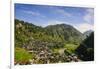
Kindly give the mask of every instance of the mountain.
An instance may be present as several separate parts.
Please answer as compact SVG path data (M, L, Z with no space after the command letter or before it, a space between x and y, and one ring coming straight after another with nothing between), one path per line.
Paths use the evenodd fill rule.
M89 30L83 33L85 39L86 38L93 32L93 31L94 30Z
M56 39L58 38L62 40L62 41L66 41L71 42L69 41L73 42L71 41L78 41L76 40L81 41L82 37L83 36L81 32L80 32L72 26L71 25L63 24L58 24L54 25L50 25L44 28L48 31L50 31L46 33L50 36L51 36Z
M15 62L13 63L18 64L31 64L29 60L31 59L32 61L34 58L34 63L39 64L48 63L49 60L49 64L50 63L67 62L76 61L74 62L79 61L81 60L78 60L78 55L77 57L78 54L80 58L79 59L86 60L93 60L93 50L94 52L93 48L93 44L91 42L93 35L83 40L84 35L72 26L67 24L63 24L49 25L45 27L37 26L31 23L26 22L16 19L15 20L15 32L14 30L15 34ZM74 58L73 53L77 58L77 59L71 59ZM83 57L80 56L82 55ZM71 57L68 57L69 56ZM66 58L67 57L69 58Z
M18 46L22 46L26 44L28 44L29 41L38 41L51 43L54 42L58 43L56 42L60 43L58 42L62 43L66 42L70 43L68 42L73 43L80 43L81 39L82 41L82 35L83 37L82 33L81 33L72 26L70 25L64 24L50 25L46 27L42 28L44 27L34 25L34 24L29 23L22 21L16 19L15 22L15 42L16 40L15 45Z

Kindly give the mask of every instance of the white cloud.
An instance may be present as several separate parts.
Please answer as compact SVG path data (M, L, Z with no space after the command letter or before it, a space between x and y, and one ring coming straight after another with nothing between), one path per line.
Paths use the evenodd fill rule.
M35 15L41 15L39 13L31 11L26 11L24 10L23 12L28 14Z
M69 13L62 9L56 9L56 13L62 14L64 16L71 17L73 15Z
M92 9L87 9L86 11L86 15L83 16L83 18L86 23L82 23L74 25L75 28L79 30L79 31L83 33L84 32L90 30L94 30L93 22L94 20L94 10Z
M82 24L78 24L74 26L76 29L83 33L86 31L90 30L94 30L94 26L90 24L86 23L80 23Z
M48 7L52 10L53 10L55 11L50 11L56 14L62 15L64 17L71 17L72 15L72 14L68 12L63 9L55 7Z
M86 14L87 15L83 16L83 18L86 23L82 23L75 26L79 31L83 33L84 32L88 30L94 30L93 22L94 20L94 10L92 9L88 9L86 10Z
M86 12L87 12L85 16L84 15L84 20L89 23L91 23L94 19L94 10L92 9L87 9Z
M43 15L38 12L30 11L28 11L24 10L23 12L34 16L45 17L47 17Z

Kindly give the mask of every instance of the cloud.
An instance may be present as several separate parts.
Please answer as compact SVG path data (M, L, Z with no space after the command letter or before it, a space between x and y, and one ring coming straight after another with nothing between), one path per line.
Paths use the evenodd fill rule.
M86 9L86 13L83 17L83 18L86 23L83 23L75 25L75 26L79 31L83 33L84 32L90 30L94 30L94 25L93 27L94 19L94 10L92 9Z
M78 30L83 33L86 31L90 30L94 30L94 26L90 24L86 23L82 23L80 24L74 25L74 27Z
M94 21L94 10L92 9L87 9L86 11L86 15L84 16L84 20L88 23L92 23L90 22Z
M23 10L24 13L29 14L34 16L45 17L47 17L43 15L38 12L31 11L27 10Z
M50 12L54 12L52 13L57 14L61 15L65 17L71 17L72 15L72 14L63 9L56 7L48 7L52 10L55 10Z
M73 15L69 13L62 9L56 9L56 12L63 15L64 16L71 17Z
M83 33L84 32L90 30L94 30L94 24L93 26L94 22L94 10L92 9L86 9L86 13L83 17L83 19L85 22L86 23L82 23L74 25L75 28L79 30L79 31Z

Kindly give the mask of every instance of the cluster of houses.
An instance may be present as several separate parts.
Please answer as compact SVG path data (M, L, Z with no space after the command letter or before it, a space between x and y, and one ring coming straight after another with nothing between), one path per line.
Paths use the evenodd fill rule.
M44 42L38 42L40 41L36 42L34 41L30 43L30 46L24 46L23 48L27 49L27 51L31 54L35 54L35 58L29 60L30 62L30 64L46 64L55 63L68 62L76 62L80 61L78 58L78 56L74 54L66 55L65 56L64 49L62 53L57 52L59 53L55 53L50 49L49 49L48 45L45 44L49 44Z

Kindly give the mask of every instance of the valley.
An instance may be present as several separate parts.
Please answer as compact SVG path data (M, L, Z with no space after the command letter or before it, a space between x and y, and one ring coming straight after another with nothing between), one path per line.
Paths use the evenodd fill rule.
M84 41L84 45L86 41L87 43L92 42L89 40L95 40L93 39L87 39L88 37L85 39L84 40L84 35L72 26L71 25L63 24L50 25L45 27L37 26L31 23L26 22L16 19L15 20L15 65L20 65L37 64L46 64L57 63L74 62L79 62L86 61L80 57L80 54L82 54L84 56L84 54L80 53L79 53L80 51L80 47L84 47L82 48L81 49L85 51L89 54L92 52L93 54L93 49L95 48L91 47L93 44L92 45L88 44L88 46L86 43L86 47L82 46L82 45ZM88 53L87 51L88 47L89 49L90 47L92 48L88 50ZM86 56L84 57L89 57L90 56ZM92 59L88 61L94 60ZM93 37L92 35L91 38Z

